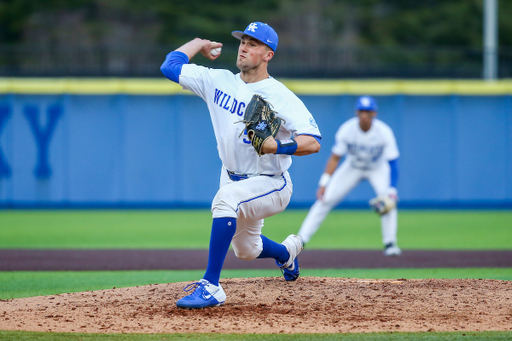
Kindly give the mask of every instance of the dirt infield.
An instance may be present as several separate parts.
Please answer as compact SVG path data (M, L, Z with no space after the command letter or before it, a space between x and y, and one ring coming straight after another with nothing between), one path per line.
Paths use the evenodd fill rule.
M303 277L294 282L287 282L281 277L270 278L228 279L220 280L228 296L224 306L199 310L179 310L174 303L185 295L182 287L191 282L163 284L17 299L0 301L0 330L16 330L64 332L119 333L330 333L394 331L464 331L512 330L512 281L456 279L407 280L403 279L379 280L336 278ZM0 250L0 271L27 270L99 270L204 269L207 262L207 250ZM417 268L440 267L512 267L512 251L405 251L401 257L392 258L384 257L380 251L350 251L304 250L300 257L301 268ZM272 260L240 261L230 250L225 265L226 269L277 268Z
M16 250L12 250L0 250L0 271L49 271L72 270L78 271L91 270L175 270L206 269L208 254L208 250ZM300 256L301 267L309 269L332 268L433 268L442 267L446 268L469 267L512 267L512 250L494 251L445 251L404 250L401 257L384 257L381 251L375 250L315 250L305 249ZM227 256L224 269L277 269L274 261L270 259L260 259L252 261L246 261L237 259L231 250Z
M78 293L34 297L0 301L0 330L16 330L60 332L123 333L327 333L394 331L466 331L512 330L512 282L495 280L443 279L411 280L400 279L386 280L305 277L293 282L285 282L283 278L226 279L220 280L228 297L224 306L197 310L185 310L175 307L176 300L184 295L182 289L186 283L161 284Z

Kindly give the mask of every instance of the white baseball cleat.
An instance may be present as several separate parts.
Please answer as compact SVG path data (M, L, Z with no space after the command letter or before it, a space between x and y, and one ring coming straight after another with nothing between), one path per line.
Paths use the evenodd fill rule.
M400 256L402 253L401 249L395 244L397 243L389 243L385 245L384 255L387 256Z
M290 255L288 261L284 263L279 263L276 259L276 264L280 267L283 273L284 277L286 281L295 281L300 275L299 263L297 257L303 249L302 237L292 234L287 237L282 243L288 251Z

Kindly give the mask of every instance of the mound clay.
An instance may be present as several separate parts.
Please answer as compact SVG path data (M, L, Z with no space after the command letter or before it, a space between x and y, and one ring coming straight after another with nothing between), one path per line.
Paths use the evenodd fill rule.
M221 283L227 295L227 301L223 306L196 310L177 309L175 302L186 294L182 290L187 283L158 284L144 286L6 300L0 301L0 330L105 333L330 333L400 331L465 331L512 330L512 281L459 279L395 280L381 280L305 277L293 282L285 282L283 278L222 279Z

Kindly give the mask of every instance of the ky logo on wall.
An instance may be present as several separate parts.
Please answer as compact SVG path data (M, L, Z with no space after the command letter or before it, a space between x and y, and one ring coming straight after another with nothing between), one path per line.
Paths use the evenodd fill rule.
M58 123L59 119L63 115L63 110L61 104L55 104L47 107L45 112L41 113L39 107L34 105L26 105L23 109L23 116L27 119L29 128L32 134L37 150L37 158L34 173L35 177L39 179L48 179L51 175L51 168L49 162L49 145ZM0 141L8 121L12 114L11 106L7 105L0 105ZM0 178L9 178L12 174L12 169L6 158L0 143ZM46 114L46 125L42 126L40 118L41 114Z

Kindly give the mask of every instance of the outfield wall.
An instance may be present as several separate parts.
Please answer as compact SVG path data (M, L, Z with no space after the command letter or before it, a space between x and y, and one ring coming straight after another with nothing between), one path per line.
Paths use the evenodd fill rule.
M125 79L0 79L0 207L208 207L217 189L221 163L218 159L213 132L206 106L203 101L164 79L129 80ZM393 128L401 152L399 190L402 207L485 207L512 208L512 81L485 82L475 81L309 81L284 80L285 84L299 95L316 119L323 136L321 152L312 156L296 157L290 171L295 186L290 207L307 207L313 203L317 184L334 141L334 134L341 123L354 115L354 105L357 95L368 94L375 96L379 105L379 117ZM351 193L339 207L366 207L367 201L373 194L370 186L364 182Z

